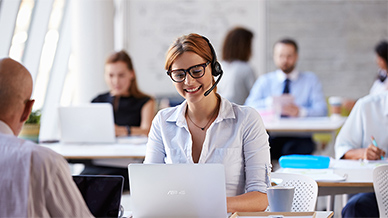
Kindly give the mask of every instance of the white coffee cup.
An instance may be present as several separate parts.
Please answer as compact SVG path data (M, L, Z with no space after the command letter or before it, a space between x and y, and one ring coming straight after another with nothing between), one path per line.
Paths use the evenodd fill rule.
M295 188L293 187L279 186L274 186L267 188L267 195L269 203L269 206L270 212L291 212Z

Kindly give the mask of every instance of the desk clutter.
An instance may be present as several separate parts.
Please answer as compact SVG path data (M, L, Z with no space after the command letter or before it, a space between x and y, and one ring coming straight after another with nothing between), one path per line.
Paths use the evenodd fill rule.
M289 173L309 176L318 182L332 182L341 181L364 182L368 183L372 182L372 170L378 166L388 164L387 160L370 161L362 160L338 160L325 156L303 155L285 155L287 156L282 156L279 160L280 169L275 172Z

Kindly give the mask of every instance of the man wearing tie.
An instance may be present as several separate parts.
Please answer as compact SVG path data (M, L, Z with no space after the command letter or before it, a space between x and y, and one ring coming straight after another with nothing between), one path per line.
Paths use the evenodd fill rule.
M296 65L298 58L298 47L295 41L291 39L283 39L275 43L274 48L274 63L279 69L273 72L265 74L258 78L251 90L245 104L260 110L267 110L279 106L281 117L327 116L327 107L325 98L322 90L322 86L317 76L311 72L301 72L296 69ZM310 135L304 135L288 137L281 135L271 135L269 140L271 148L271 155L272 159L278 159L280 156L290 154L311 154L315 148L315 144Z

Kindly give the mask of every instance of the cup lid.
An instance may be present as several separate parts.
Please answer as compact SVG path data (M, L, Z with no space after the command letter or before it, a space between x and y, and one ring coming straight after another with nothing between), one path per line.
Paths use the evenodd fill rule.
M328 102L329 100L329 104L341 104L342 102L342 97L338 96L331 96L330 98L329 96Z

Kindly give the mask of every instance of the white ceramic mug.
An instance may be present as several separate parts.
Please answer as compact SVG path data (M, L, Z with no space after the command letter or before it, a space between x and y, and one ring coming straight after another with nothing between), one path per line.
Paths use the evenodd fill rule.
M292 205L293 201L295 187L277 186L273 186L268 188L267 189L267 195L269 203L269 206L270 212L291 212Z

